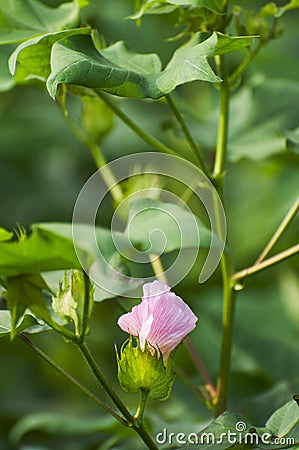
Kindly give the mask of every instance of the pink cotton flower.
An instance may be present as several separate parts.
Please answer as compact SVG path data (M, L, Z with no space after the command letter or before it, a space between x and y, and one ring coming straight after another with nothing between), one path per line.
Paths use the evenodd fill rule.
M170 291L170 287L159 281L154 282L143 285L143 293L142 302L133 308L132 311L121 316L118 321L120 328L131 335L138 337L140 342L140 348L144 351L146 342L153 348L162 353L164 362L169 355L188 334L193 330L198 319L186 303L179 297Z

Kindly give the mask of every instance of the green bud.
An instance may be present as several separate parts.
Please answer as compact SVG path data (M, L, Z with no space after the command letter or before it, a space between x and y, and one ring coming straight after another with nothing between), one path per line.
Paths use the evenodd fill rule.
M65 275L64 288L61 282L57 296L52 298L52 306L54 311L57 315L65 324L72 320L75 327L75 332L77 336L82 336L86 331L87 321L91 314L93 305L93 288L89 285L89 292L88 305L85 305L85 289L86 289L83 272L79 270L73 270L70 274L69 281Z
M85 96L81 96L82 104L82 110L81 123L84 130L89 140L91 140L96 143L100 143L105 136L110 132L113 126L114 120L113 114L107 105L100 98L93 96Z
M260 11L260 16L275 16L277 13L278 9L276 4L274 3L267 3Z
M166 400L170 395L175 376L173 367L174 363L174 359L172 353L164 363L163 358L156 350L152 353L147 343L143 352L141 349L137 338L137 345L133 347L133 339L132 337L124 343L120 351L120 355L117 355L118 371L118 377L121 388L126 392L134 393L138 393L141 389L149 392L150 397L157 400Z

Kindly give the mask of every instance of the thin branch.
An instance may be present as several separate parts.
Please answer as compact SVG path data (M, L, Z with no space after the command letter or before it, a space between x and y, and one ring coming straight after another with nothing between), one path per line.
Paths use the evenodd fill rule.
M288 226L296 215L298 211L299 207L299 195L289 210L281 223L266 246L265 248L257 259L254 265L256 265L263 261L267 255L271 250L279 239Z
M254 264L254 265L248 268L242 270L234 274L232 278L234 285L236 281L244 279L246 277L256 273L274 265L293 256L299 252L299 244L296 245L265 260L258 264Z
M117 106L114 102L110 100L107 95L104 95L100 90L96 90L97 95L103 100L122 121L137 135L155 149L160 152L174 155L178 156L176 152L148 133L146 132L138 125Z
M207 390L210 394L212 399L216 398L217 392L215 387L208 373L206 368L203 363L196 350L190 337L188 336L184 339L184 343L195 365L205 384L205 386Z
M210 177L209 171L208 171L202 158L197 145L192 136L182 115L176 106L169 93L165 98L169 106L177 120L178 124L179 124L184 135L195 158L198 163L199 168L209 177Z
M34 343L24 334L21 334L17 336L46 362L59 373L65 378L70 381L76 386L87 396L98 404L102 408L105 410L120 422L124 425L128 426L128 424L123 418L109 406L101 400L87 388L60 366L45 353Z

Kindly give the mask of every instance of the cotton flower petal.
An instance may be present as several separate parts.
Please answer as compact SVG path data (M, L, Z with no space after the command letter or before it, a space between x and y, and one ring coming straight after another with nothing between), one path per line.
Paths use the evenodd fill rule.
M144 349L146 340L150 346L155 348L162 353L164 361L170 354L189 333L193 330L198 319L186 303L179 297L170 291L170 287L163 283L158 281L154 281L143 286L144 295L140 304L134 307L130 313L125 314L119 318L118 323L123 330L134 336L139 337L141 349Z

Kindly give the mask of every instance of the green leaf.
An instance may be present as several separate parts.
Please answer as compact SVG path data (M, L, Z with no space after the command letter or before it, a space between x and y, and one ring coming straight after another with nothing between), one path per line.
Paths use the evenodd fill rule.
M47 87L50 94L54 99L56 93L58 84L63 83L80 85L93 88L98 88L112 93L117 95L138 97L142 98L151 97L155 98L163 95L155 85L154 78L150 75L139 72L140 68L138 65L135 71L128 70L127 67L122 67L107 59L96 49L90 36L75 35L57 42L53 45L51 62L52 70L51 74L47 82ZM120 52L124 49L123 45L120 49Z
M171 252L178 249L191 248L209 248L211 241L211 231L190 211L178 205L170 203L166 203L146 198L140 198L129 203L129 217L127 227L124 233L128 235L129 241L137 248L150 253L158 254Z
M51 50L54 43L61 39L74 34L90 34L90 28L75 28L70 30L60 31L53 33L49 33L29 39L19 45L11 55L9 59L9 67L10 71L13 75L15 74L18 62L22 70L22 77L25 81L29 77L36 77L45 81L50 74L51 70L50 64Z
M266 80L265 82L252 88L243 88L233 99L231 115L236 120L232 124L230 134L231 137L228 149L228 154L230 161L237 161L243 157L255 160L259 160L264 159L274 154L285 151L285 142L280 130L286 128L291 128L298 125L299 105L297 99L299 95L299 83L291 80ZM242 115L238 114L242 109Z
M213 35L205 41L206 33L196 33L194 37L176 50L173 56L165 69L157 79L156 83L158 88L166 94L174 90L176 86L197 80L212 82L219 82L222 80L217 76L215 75L208 62L207 57L213 55L217 41L217 37Z
M8 335L12 332L13 326L12 328L12 323L11 312L7 310L0 310L0 337L2 337ZM24 316L20 317L20 319L16 325L15 329L14 330L14 334L19 334L32 327L40 326L36 319L31 315L29 314L25 314Z
M168 4L165 2L154 0L146 0L134 14L129 16L130 19L140 19L143 15L150 14L148 15L161 14L166 14L171 13L178 8L176 7L178 6Z
M223 34L219 32L215 32L208 41L211 41L210 45L213 46L214 44L214 51L209 55L219 55L236 51L251 46L254 40L258 36L231 36Z
M128 241L124 234L119 232L113 232L113 238L110 230L92 225L86 224L78 224L58 223L39 223L40 229L63 236L67 239L73 239L73 226L76 244L85 249L93 258L94 263L90 266L89 273L92 279L94 275L95 286L94 301L101 301L105 299L116 297L115 292L125 294L133 291L142 284L142 280L130 280L129 282L119 276L120 270L114 270L114 261L118 254L115 244L115 239L121 248L126 248ZM56 290L60 281L61 273L59 273L54 276L45 276L51 287Z
M48 412L40 412L38 413L34 413L23 418L15 424L11 431L10 436L11 441L15 444L19 443L24 435L35 430L39 430L51 434L63 436L73 435L74 436L88 435L92 433L117 433L120 426L112 417L85 417L74 417L70 415Z
M7 298L8 306L11 312L11 337L13 338L17 332L17 324L27 308L28 308L38 317L51 325L52 318L46 302L43 290L50 291L46 283L41 276L42 275L35 273L37 274L24 275L6 278Z
M215 13L222 14L221 9L221 1L219 0L167 0L167 3L178 5L188 5L190 6L204 8L209 10Z
M13 238L14 234L12 232L8 231L5 229L1 227L0 228L0 242L7 241L11 240Z
M293 399L279 409L273 413L266 423L266 427L272 431L273 435L281 437L285 436L293 428L297 425L299 425L299 408L297 404Z
M101 54L110 61L117 65L130 71L134 71L144 75L161 72L161 62L159 56L156 54L139 54L135 53L128 48L125 42L120 41L106 48L101 50Z
M207 57L213 55L218 41L217 35L203 42L207 35L198 33L195 37L178 49L174 54L164 71L160 71L160 62L157 55L138 55L128 50L124 43L118 43L100 52L96 49L90 36L76 35L60 40L53 45L51 61L52 72L47 82L47 87L50 95L54 98L56 94L57 88L60 83L75 84L93 88L97 88L119 96L146 98L158 98L172 91L179 85L196 80L215 82L222 81L219 77L215 75L207 61Z
M63 3L55 8L51 8L37 0L6 0L0 0L0 44L5 44L19 42L23 41L29 38L50 32L57 31L78 25L80 8L82 7L83 3L77 0L70 2Z
M39 228L39 226L33 225L32 228L33 232L30 236L25 238L18 242L0 242L0 276L14 276L24 274L73 268L81 269L81 267L71 239L67 239L47 230ZM79 256L89 264L91 263L91 258L85 251L81 250Z

